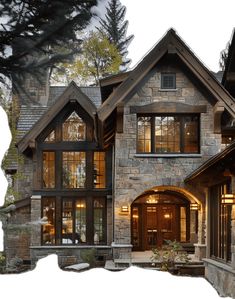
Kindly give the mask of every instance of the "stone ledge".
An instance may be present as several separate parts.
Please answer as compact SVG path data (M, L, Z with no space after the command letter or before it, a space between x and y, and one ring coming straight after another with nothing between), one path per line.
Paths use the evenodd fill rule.
M155 154L149 153L145 153L147 154L134 154L134 157L139 158L177 158L181 157L186 158L201 158L202 156L202 154L161 154L153 153Z
M117 244L113 242L111 245L112 248L131 248L134 246L131 244Z
M212 265L221 269L225 271L230 272L230 273L235 274L235 269L234 269L229 265L218 261L211 259L209 259L205 258L207 259L202 259L202 261L206 264Z
M111 246L105 245L77 245L79 246L71 245L62 245L48 246L45 245L41 246L30 246L30 249L85 249L89 248L106 249L111 249Z

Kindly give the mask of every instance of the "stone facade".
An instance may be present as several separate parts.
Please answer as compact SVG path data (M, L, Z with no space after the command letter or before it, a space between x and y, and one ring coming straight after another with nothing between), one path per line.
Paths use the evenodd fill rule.
M214 134L214 121L212 100L204 95L188 74L183 71L179 65L171 65L164 63L155 67L138 86L135 91L135 94L130 97L124 108L124 118L123 133L116 134L115 143L115 188L114 192L115 196L115 242L118 244L131 244L131 234L130 219L129 215L120 215L119 211L122 205L131 205L135 199L145 191L154 187L161 186L174 186L188 191L196 197L202 204L202 208L199 214L199 238L198 243L205 244L205 194L190 186L184 185L184 178L209 158L220 151L221 147L221 134ZM158 155L136 154L137 134L137 115L130 113L130 106L137 106L146 105L154 102L171 102L182 103L190 105L206 105L207 112L201 114L200 123L200 154L196 155ZM169 72L176 73L176 90L170 91L165 91L161 90L161 72Z

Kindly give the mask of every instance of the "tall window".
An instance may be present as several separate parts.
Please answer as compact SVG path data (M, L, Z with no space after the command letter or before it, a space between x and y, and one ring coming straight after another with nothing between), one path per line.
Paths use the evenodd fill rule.
M212 258L221 259L225 261L231 261L231 219L232 205L226 205L221 203L221 196L225 193L229 193L230 185L229 182L223 184L214 186L210 188L210 216L211 220L210 223L211 231L210 236L211 240L210 245L211 250L210 254Z
M55 186L55 152L49 152L45 151L44 153L43 151L43 187L46 188L54 188Z
M163 154L178 153L199 153L199 115L163 115L157 116L138 116L138 128L137 151L140 153L159 153Z
M86 156L85 152L63 152L63 187L66 188L83 188L85 187L86 175Z
M105 156L105 152L94 152L94 188L98 188L97 189L106 187L106 169Z
M45 244L49 245L50 244L55 244L55 198L49 198L51 197L47 198L43 198L42 205L42 216L46 221L46 225L45 223L42 227L42 243Z
M105 242L105 203L104 199L95 199L93 204L94 208L94 244L101 244Z
M63 141L84 141L86 138L86 126L82 119L78 116L76 112L74 111L66 120L63 124L62 132L63 134Z

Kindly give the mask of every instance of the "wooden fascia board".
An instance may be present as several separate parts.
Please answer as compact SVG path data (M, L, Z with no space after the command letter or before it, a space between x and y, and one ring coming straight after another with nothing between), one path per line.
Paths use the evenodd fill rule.
M123 127L124 123L123 125L124 121L123 119L124 115L124 106L123 104L119 104L117 107L117 112L116 110L117 115L116 126L116 132L119 133L123 133Z
M140 63L129 75L126 80L125 80L120 84L103 104L98 111L99 118L103 121L107 118L117 105L125 99L133 89L147 74L163 56L168 50L167 44L170 44L171 36L168 32L168 37L163 38L160 42Z
M191 53L186 53L188 52L181 49L183 48L178 48L177 54L182 61L202 83L217 100L217 101L221 101L224 103L225 107L232 116L235 117L235 101L219 82L211 75L209 71L205 69L205 68L200 61L199 63L194 57L193 58Z
M155 113L201 113L206 113L207 111L207 106L205 105L197 105L199 106L194 105L190 105L182 103L170 102L155 102L153 103L141 106L131 106L130 109L130 113L134 113L138 114L138 113L142 114Z
M75 100L88 112L93 119L96 112L96 108L91 106L92 103L86 104L88 98L89 102L91 100L81 92L76 85L72 82L69 86L59 98L54 105L50 107L46 113L35 123L31 129L17 144L17 146L20 152L24 152L25 150L29 145L46 127L60 111L64 108L66 104L72 100ZM81 98L76 97L76 93L80 93L79 94ZM82 102L79 100L84 99ZM89 111L88 111L85 109L89 109Z
M110 77L105 78L100 80L100 87L103 87L111 85L122 82L123 81L127 78L131 71L130 71L116 75L114 75Z

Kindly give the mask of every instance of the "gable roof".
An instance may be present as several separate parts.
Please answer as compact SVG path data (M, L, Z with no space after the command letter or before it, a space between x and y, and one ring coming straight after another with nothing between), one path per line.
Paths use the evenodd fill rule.
M222 102L226 109L230 112L233 117L235 117L235 100L215 78L207 68L202 63L176 33L174 29L170 29L164 37L160 41L142 60L133 71L129 73L127 78L117 87L99 109L98 114L101 121L104 121L112 112L119 105L124 103L127 97L137 85L166 53L176 54L181 60L202 83L206 88L216 99L218 101Z
M95 105L81 90L76 84L73 80L68 87L62 93L54 104L53 104L48 110L46 106L46 113L42 106L42 115L38 120L32 127L17 144L19 151L22 152L26 150L30 143L36 139L36 138L46 127L63 108L64 106L72 100L77 102L90 116L94 120L97 110ZM30 117L27 110L27 115ZM27 117L26 122L27 124ZM18 127L19 129L19 124Z

